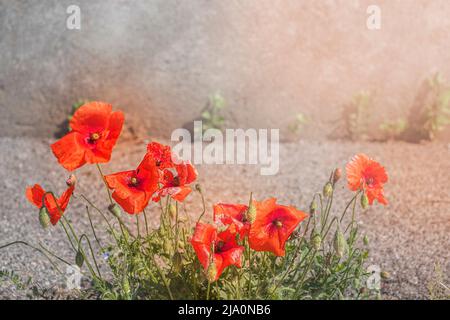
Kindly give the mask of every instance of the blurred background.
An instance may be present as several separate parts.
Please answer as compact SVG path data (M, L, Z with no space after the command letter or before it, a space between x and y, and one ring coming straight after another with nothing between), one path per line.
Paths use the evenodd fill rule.
M425 299L438 297L432 289L450 281L450 128L450 1L444 0L247 0L243 1L179 0L124 1L74 0L16 1L0 0L0 244L16 240L40 241L65 256L69 251L62 231L56 227L46 232L39 227L36 210L25 199L24 192L27 185L39 183L59 194L64 189L67 172L58 165L48 145L67 132L70 116L84 100L103 100L126 113L126 127L111 160L105 167L106 174L134 168L146 150L142 140L156 139L167 143L174 128L191 127L193 119L201 119L208 128L280 128L280 172L275 176L261 176L254 166L199 166L199 181L206 189L208 205L220 201L247 202L250 190L258 199L276 195L281 203L290 203L306 211L314 191L319 191L335 166L343 168L352 155L361 152L367 153L385 166L390 176L385 190L390 206L375 205L362 215L360 225L370 239L371 262L391 274L383 283L382 297L392 299ZM16 247L0 253L0 268L11 268L22 275L30 275L45 286L61 284L42 257L24 248ZM79 179L79 189L105 205L105 195L93 168L86 166L76 172ZM83 202L74 198L67 213L79 228L89 230ZM80 7L80 29L67 29L67 9L71 4ZM10 286L0 285L0 298L23 298L23 293ZM188 198L187 205L193 217L201 210L198 194ZM343 180L337 192L341 200L336 204L342 207L349 196ZM368 22L379 17L379 28L368 28ZM368 10L370 5L376 5L379 15Z
M55 1L0 1L0 75L0 136L28 135L46 137L54 133L66 118L72 104L79 99L105 100L126 111L131 124L151 135L167 137L174 128L179 128L200 115L211 94L219 91L226 101L224 113L228 127L278 128L282 130L282 139L293 139L288 126L294 126L300 113L311 125L303 125L301 136L317 139L344 133L336 126L343 121L342 111L363 92L371 97L367 121L373 136L380 139L380 126L399 119L407 120L411 111L424 94L423 82L438 72L444 79L450 77L449 53L450 49L450 4L447 0L389 1L340 0L300 1L249 0L245 1L178 1L174 0L152 1ZM81 11L81 27L78 31L66 28L67 6L77 4ZM370 15L366 10L372 3L380 7L381 29L369 30L366 24Z

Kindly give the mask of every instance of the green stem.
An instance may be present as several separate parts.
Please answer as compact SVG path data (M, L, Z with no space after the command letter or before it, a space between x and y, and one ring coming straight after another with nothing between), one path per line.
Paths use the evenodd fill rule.
M347 211L348 211L348 209L353 202L356 202L356 199L358 195L359 195L361 191L358 191L351 200L346 206L342 215L340 219L340 222L342 222L345 216Z
M136 221L137 233L139 239L140 237L140 228L139 217L137 213L136 215Z
M79 246L88 266L89 267L91 268L83 249L81 246L81 243L83 239L86 239L86 241L88 244L93 261L97 271L98 275L99 278L102 279L101 273L94 253L92 247L91 243L89 239L86 234L82 234L79 240ZM96 276L94 271L93 275ZM91 274L93 270L94 269L92 269Z
M99 163L96 163L96 166L101 176L103 182L107 191L108 197L111 204L113 204L113 200L107 183L104 175L102 171L101 167Z
M27 246L37 251L46 257L58 273L63 274L52 260L46 255L44 251L24 241L13 241L15 242L8 243L4 245L0 246L0 250L8 247L14 245L19 244ZM58 257L59 260L63 261L69 265L71 265L72 264L68 263L61 258Z
M109 221L106 217L104 213L96 206L86 197L82 194L81 193L81 197L92 207L100 214L107 224L110 232L113 236L117 244L119 244L119 240L116 235L114 229Z
M145 209L143 209L144 220L145 224L146 234L148 237L149 233L149 229L148 224L147 217Z
M201 196L202 204L203 207L202 212L197 221L198 224L204 215L206 211L206 206L204 197L203 193L201 189L198 189L198 193L199 192Z
M70 236L68 231L62 220L59 220L59 222L63 229L70 243L70 244L75 252L77 251L77 249L72 240L72 237Z
M207 289L206 300L209 300L210 291L211 283L212 282L208 281L208 285Z
M91 228L95 239L100 248L103 250L103 248L96 234L95 229L93 225L90 213L89 208L90 207L86 206L86 209L88 216Z
M168 292L170 299L173 300L173 296L169 285L166 278L162 272L162 271L155 258L154 255L152 255L152 259L156 267Z

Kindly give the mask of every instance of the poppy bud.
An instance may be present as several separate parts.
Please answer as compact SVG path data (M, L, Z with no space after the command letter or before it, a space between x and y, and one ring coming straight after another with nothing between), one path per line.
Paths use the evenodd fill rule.
M45 229L49 226L51 222L50 219L49 213L46 207L44 205L39 211L39 221L42 227Z
M203 193L201 192L203 191L201 185L197 183L195 186L195 188L199 193Z
M316 251L320 249L322 240L320 234L315 231L314 233L313 231L311 238L311 242L313 247Z
M382 271L380 274L380 275L382 279L386 279L386 280L390 278L390 273L386 271Z
M131 291L129 282L127 277L124 277L122 281L122 289L126 295L129 295Z
M181 270L182 266L182 257L180 253L176 251L172 258L172 262L173 268L174 273L178 274Z
M367 208L369 204L368 198L366 194L362 194L361 199L361 206L363 210L367 209Z
M119 207L117 205L113 203L108 206L108 210L116 217L119 218L121 215L121 211Z
M68 187L75 186L75 185L77 181L77 179L75 175L73 174L72 173L66 181L66 183Z
M329 182L327 182L327 185L326 183L323 189L323 195L326 197L330 197L333 191L333 187L331 183Z
M256 208L253 203L251 203L247 211L246 215L246 219L251 225L256 219Z
M309 211L311 215L315 214L317 209L317 204L315 200L314 198L310 204L310 206Z
M170 204L168 208L168 209L170 216L171 219L174 220L176 219L176 209L175 205L171 204Z
M335 184L341 177L342 176L342 172L340 168L336 168L333 173L333 184Z
M336 231L333 244L335 251L336 255L341 258L344 256L348 249L348 245L346 240L341 230L339 228Z
M76 265L80 268L81 268L84 262L84 257L82 252L80 251L82 250L78 250L76 254L75 259Z
M367 235L364 235L363 240L364 245L368 246L369 244L369 239Z
M213 261L208 267L206 277L207 275L207 280L211 283L215 281L217 273L217 269L215 264Z
M170 252L172 247L170 243L171 242L165 239L163 243L163 249L165 253L169 253Z

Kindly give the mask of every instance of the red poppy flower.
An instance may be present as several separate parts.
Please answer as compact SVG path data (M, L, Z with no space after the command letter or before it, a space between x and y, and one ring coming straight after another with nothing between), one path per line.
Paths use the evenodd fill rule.
M114 199L127 213L132 214L138 213L143 211L154 193L158 188L158 184L159 174L153 162L152 163L148 157L145 157L136 170L125 171L105 176L106 181L109 188L114 190L112 196Z
M235 234L228 230L218 233L217 232L217 228L212 224L197 223L191 243L195 251L200 262L206 271L210 265L210 261L214 263L216 269L215 271L214 282L218 279L227 266L234 265L240 268L241 266L241 258L245 247L237 245L235 238ZM211 258L211 250L213 247L215 252Z
M163 145L159 143L155 142L152 142L147 145L147 155L151 157L155 162L155 164L158 168L162 170L173 166L172 157L171 147L166 145Z
M165 196L170 195L174 200L182 202L193 189L188 185L195 181L198 175L196 170L194 166L187 162L179 162L178 164L174 164L172 168L168 168L163 171L160 178L160 182L162 186L158 191L156 197L152 200L156 202L160 200L160 198Z
M89 102L80 107L74 114L70 122L71 132L50 146L59 163L65 168L70 171L77 169L86 163L101 163L108 162L111 156L112 150L120 134L124 120L124 115L121 111L112 112L112 105L102 102Z
M214 220L216 223L220 222L225 225L229 225L231 229L240 235L241 239L248 235L250 229L250 225L246 219L245 215L248 209L248 205L238 204L230 204L218 203L213 206L214 210Z
M383 185L389 180L384 167L374 160L363 154L358 154L352 158L346 167L348 186L351 191L364 190L371 206L375 199L382 204L387 205L388 203L384 196Z
M38 208L43 208L43 199L45 193L44 202L49 214L51 223L55 226L59 220L67 207L75 187L74 184L70 185L62 195L59 199L55 199L51 194L46 194L45 195L46 191L38 184L36 184L32 187L27 187L26 192L26 196L28 200Z
M261 202L255 201L255 204L257 212L256 219L251 226L249 234L249 243L251 248L257 251L269 251L278 256L284 256L285 252L285 244L287 240L298 225L302 221L307 217L307 214L291 206L278 205L275 198L271 198Z

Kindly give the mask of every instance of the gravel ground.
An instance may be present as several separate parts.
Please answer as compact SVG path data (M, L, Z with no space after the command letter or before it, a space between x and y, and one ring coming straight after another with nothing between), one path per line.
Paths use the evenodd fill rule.
M382 289L383 297L389 299L424 299L428 298L427 285L434 273L434 264L440 264L444 275L444 283L450 283L450 194L449 190L450 172L450 146L443 143L424 144L388 143L355 143L332 141L301 141L297 143L288 143L280 145L280 172L275 176L260 176L258 166L226 165L198 165L199 181L205 190L208 205L220 201L247 202L250 190L259 199L275 195L281 203L291 203L306 211L313 193L321 189L331 170L336 166L343 167L350 157L357 152L364 152L378 160L387 168L390 179L385 192L390 204L386 207L375 205L360 216L360 224L370 239L371 261L390 273L390 279L384 281ZM16 240L23 240L35 244L40 242L69 260L73 259L61 228L51 228L46 232L38 225L38 211L25 200L24 191L27 185L39 183L60 193L63 189L67 174L57 163L48 147L49 141L27 138L5 138L0 138L0 188L1 192L0 233L0 245ZM14 246L0 252L0 269L13 270L23 277L32 276L34 281L44 288L54 288L47 294L54 298L66 297L67 293L61 287L64 282L39 253L23 246ZM121 143L115 149L111 163L104 166L105 173L130 169L138 163L145 150L144 143ZM77 191L106 206L106 194L93 166L86 166L77 171L79 183ZM67 215L80 230L90 233L89 224L83 202L79 197L70 203ZM26 298L26 293L4 282L0 287L0 298L7 299ZM186 208L194 217L200 213L199 195L191 195L186 202ZM342 182L336 191L338 198L350 199L351 195ZM100 217L94 214L94 224L102 223ZM157 208L150 210L155 213L154 224L158 220ZM337 209L345 204L337 200Z

